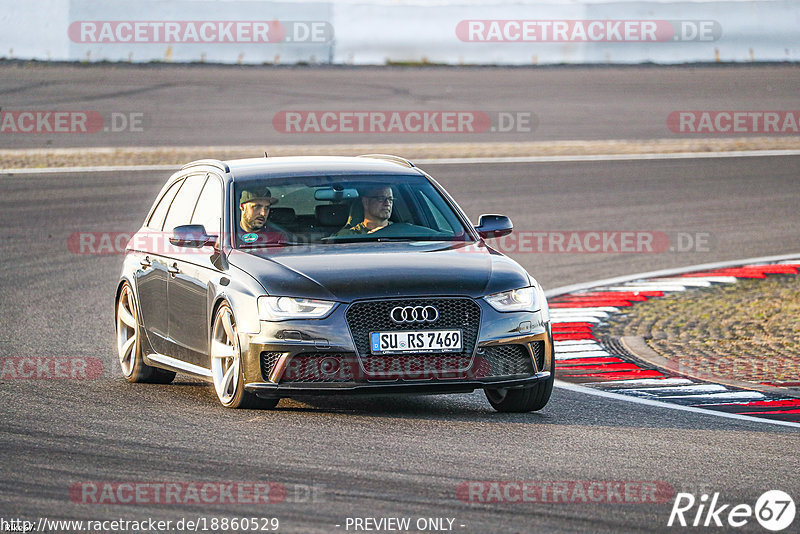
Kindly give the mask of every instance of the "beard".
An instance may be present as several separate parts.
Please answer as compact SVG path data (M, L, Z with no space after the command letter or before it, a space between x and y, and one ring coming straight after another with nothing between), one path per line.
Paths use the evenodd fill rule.
M265 218L260 220L257 218L253 218L251 219L246 219L242 222L244 222L244 229L248 231L257 231L261 229L265 226L266 222Z

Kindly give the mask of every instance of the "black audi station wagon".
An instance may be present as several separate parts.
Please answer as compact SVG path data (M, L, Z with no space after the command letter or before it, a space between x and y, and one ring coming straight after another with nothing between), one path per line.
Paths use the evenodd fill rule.
M121 370L129 382L170 383L177 371L212 381L220 402L227 407L276 407L280 398L327 394L377 394L462 393L484 388L488 401L497 411L522 412L542 409L550 398L554 377L554 354L548 307L542 288L519 264L493 249L484 240L509 234L513 223L503 215L482 215L476 227L437 181L405 159L382 154L355 157L292 157L195 161L184 166L166 182L140 228L128 244L116 297L116 334Z

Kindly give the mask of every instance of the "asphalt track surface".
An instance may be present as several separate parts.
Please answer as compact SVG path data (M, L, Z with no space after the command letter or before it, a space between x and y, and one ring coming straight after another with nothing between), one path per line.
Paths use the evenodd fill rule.
M686 138L669 130L666 117L675 110L798 110L797 88L800 84L800 65L732 66L513 68L281 68L147 65L77 66L0 63L0 106L4 111L27 110L95 111L103 115L108 132L81 134L5 134L0 137L0 148L37 148L83 146L263 145L286 144L463 142L506 142L525 141ZM273 118L282 111L332 111L484 111L491 117L496 130L479 133L282 133L273 127ZM498 113L513 114L530 113L531 128L502 132ZM113 114L143 121L133 132L121 119L112 125Z
M458 532L619 532L666 531L673 498L659 503L464 503L455 492L464 481L657 481L694 494L719 492L722 503L753 505L761 493L776 488L800 498L800 435L796 429L665 409L555 389L550 404L538 414L495 414L482 394L443 396L284 400L274 411L236 411L221 409L211 387L181 376L170 386L129 385L120 377L113 339L113 295L122 257L71 254L65 242L73 232L135 231L167 173L123 172L111 173L12 176L0 178L0 236L3 254L0 292L1 356L75 356L100 358L105 369L95 380L1 380L4 407L0 429L0 514L4 518L147 519L175 520L202 517L279 517L282 532L343 532L347 517L448 517ZM433 165L426 167L451 193L473 219L483 213L508 213L519 231L628 230L711 235L709 251L624 254L511 253L547 288L650 270L797 251L800 157L661 161L469 165ZM287 501L279 504L84 504L70 499L70 486L90 481L135 482L279 482L289 489ZM238 134L235 126L225 126L210 143ZM303 488L317 485L317 498L309 503ZM753 518L741 531L763 531Z

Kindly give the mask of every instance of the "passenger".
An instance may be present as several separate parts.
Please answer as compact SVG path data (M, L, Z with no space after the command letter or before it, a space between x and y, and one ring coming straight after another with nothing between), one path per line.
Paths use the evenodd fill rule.
M277 198L271 196L270 190L266 187L243 189L240 199L240 206L241 214L237 236L239 245L249 245L256 246L267 243L282 243L286 241L286 234L284 230L268 221L270 207L278 202Z
M363 206L364 220L353 226L343 228L334 235L339 236L344 236L366 234L371 233L386 227L392 223L389 219L391 215L393 206L394 198L392 188L387 186L370 189L360 196L360 201Z

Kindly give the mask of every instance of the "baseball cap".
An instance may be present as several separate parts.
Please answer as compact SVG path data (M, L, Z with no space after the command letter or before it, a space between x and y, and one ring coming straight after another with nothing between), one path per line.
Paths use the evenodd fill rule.
M271 193L269 189L265 187L259 188L249 188L242 191L240 199L240 205L255 200L266 200L272 205L276 204L279 199L271 196Z

